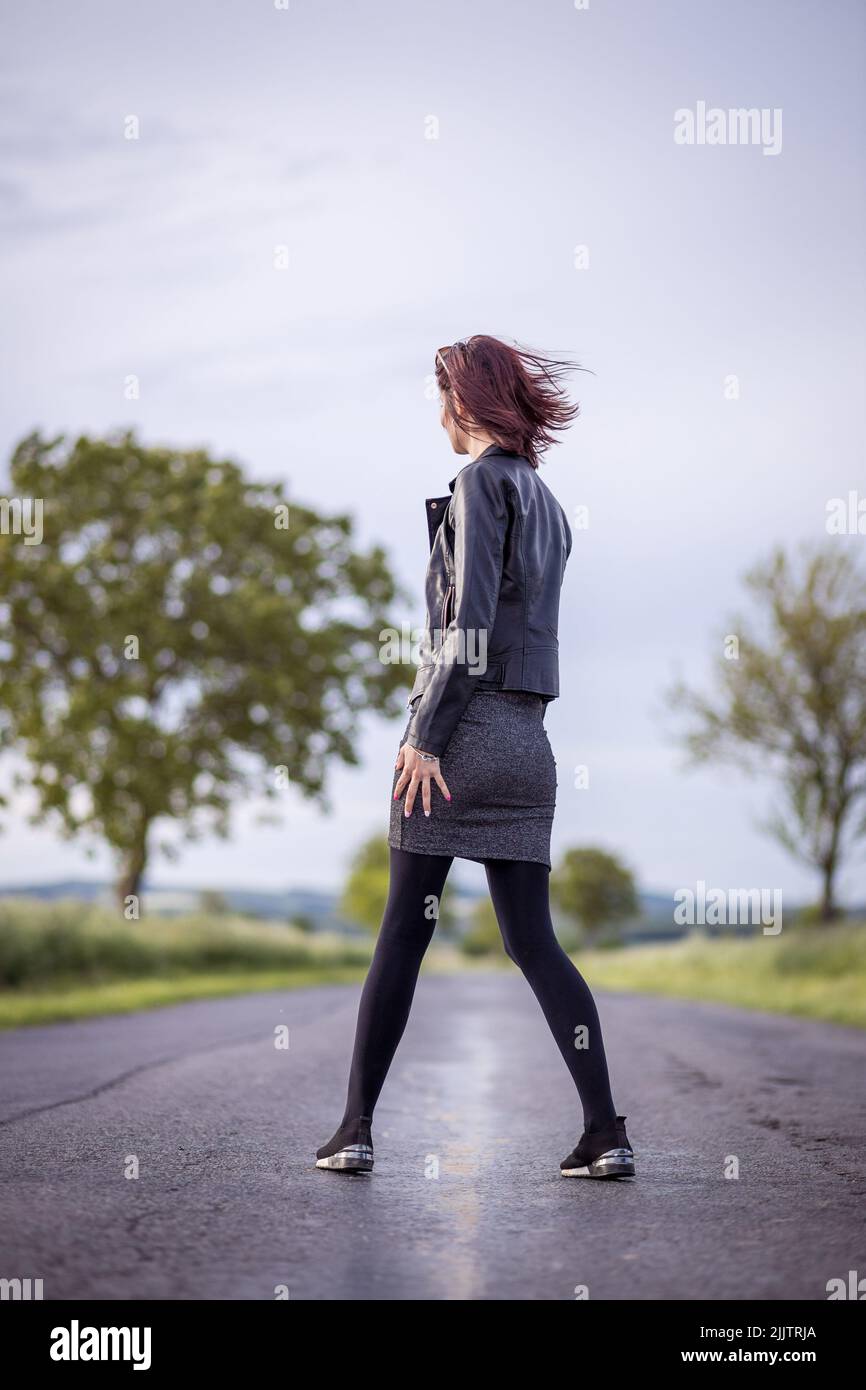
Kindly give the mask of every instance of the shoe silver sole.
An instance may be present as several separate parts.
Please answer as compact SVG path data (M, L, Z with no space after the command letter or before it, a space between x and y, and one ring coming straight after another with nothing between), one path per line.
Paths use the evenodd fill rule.
M338 1171L357 1172L367 1172L373 1169L373 1150L371 1146L362 1144L355 1144L342 1149L330 1157L317 1159L316 1166L320 1168Z
M611 1178L630 1177L635 1176L634 1155L630 1149L614 1149L605 1152L590 1164L582 1167L560 1170L563 1177Z

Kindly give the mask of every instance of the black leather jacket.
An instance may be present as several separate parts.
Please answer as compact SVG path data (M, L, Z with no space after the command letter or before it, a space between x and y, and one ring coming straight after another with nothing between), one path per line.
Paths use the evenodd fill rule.
M476 688L536 692L548 699L558 696L558 621L560 588L573 540L564 510L526 458L493 444L459 472L449 485L452 496L427 499L426 506L431 551L425 585L427 616L419 667L409 701L412 712L406 740L413 747L441 756Z

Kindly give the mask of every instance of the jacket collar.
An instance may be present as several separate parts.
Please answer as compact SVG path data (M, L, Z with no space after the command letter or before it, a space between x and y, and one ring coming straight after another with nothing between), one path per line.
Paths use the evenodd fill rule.
M443 497L427 498L425 502L429 542L432 549L438 529L453 495L458 474L449 482L449 494ZM490 446L477 456L475 461L496 454L502 454L517 457L513 452L494 444Z
M513 452L493 443L480 453L473 462L476 462L491 455L498 454L517 456ZM449 489L452 495L459 473L449 483ZM460 472L464 471L461 468Z

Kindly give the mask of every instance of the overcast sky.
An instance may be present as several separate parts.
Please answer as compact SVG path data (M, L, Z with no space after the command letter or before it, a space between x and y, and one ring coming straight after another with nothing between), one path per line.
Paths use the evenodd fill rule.
M443 492L456 469L426 387L435 347L477 331L571 352L595 373L576 380L584 416L550 457L543 476L568 511L590 508L566 576L561 627L563 695L546 719L560 771L554 849L591 842L622 852L646 888L779 886L793 898L814 892L814 880L757 828L774 806L773 784L748 781L722 768L687 774L661 714L663 691L677 673L701 682L740 597L740 574L776 544L825 539L826 500L866 486L863 430L864 62L866 7L854 0L660 0L557 0L441 0L436 6L291 0L286 11L265 0L83 0L71 6L35 0L8 15L2 51L3 367L1 457L29 430L102 432L129 423L148 441L207 446L242 460L256 477L283 477L297 500L354 513L362 541L381 540L417 603L405 620L418 624L427 551L423 498ZM393 758L404 722L367 719L359 770L333 769L331 817L290 799L281 828L257 826L254 805L237 817L231 842L207 841L151 872L162 883L337 886L359 841L386 828ZM19 821L0 841L0 883L103 874L110 865ZM776 112L776 154L757 144L676 144L674 112L699 104ZM866 896L864 861L843 878L848 895ZM574 765L589 766L589 790L573 788ZM129 373L141 380L140 400L123 399ZM274 247L287 246L288 269L274 269Z

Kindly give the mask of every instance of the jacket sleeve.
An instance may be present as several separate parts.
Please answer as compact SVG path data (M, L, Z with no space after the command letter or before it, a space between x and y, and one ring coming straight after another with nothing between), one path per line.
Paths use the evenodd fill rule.
M476 675L483 672L478 660L485 655L491 640L498 605L508 513L503 482L486 461L480 460L463 469L456 480L452 506L454 530L454 611L445 633L432 676L410 719L406 740L412 747L441 756L475 689Z

